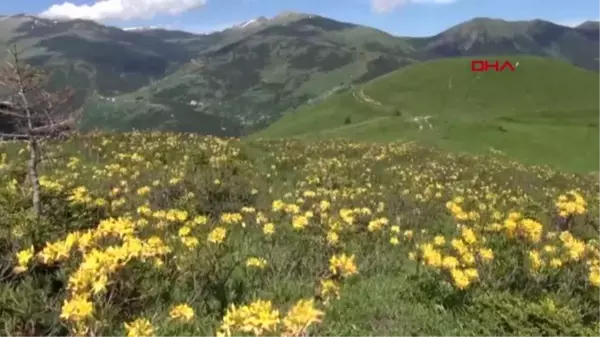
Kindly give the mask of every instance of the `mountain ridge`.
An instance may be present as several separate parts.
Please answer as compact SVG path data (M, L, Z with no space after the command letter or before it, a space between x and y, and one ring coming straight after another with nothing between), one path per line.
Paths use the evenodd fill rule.
M428 37L399 37L371 27L335 20L314 14L292 12L261 19L242 28L231 27L211 34L198 34L168 29L126 30L85 20L50 20L27 15L4 17L0 22L0 46L18 42L30 63L51 69L57 86L67 84L78 88L81 100L92 114L108 115L102 109L110 109L111 123L92 116L95 122L88 126L116 125L125 120L126 129L136 124L149 108L164 119L158 124L191 131L207 130L188 126L198 125L209 115L238 130L264 127L278 118L284 113L336 90L343 90L413 63L446 57L526 54L561 59L587 69L598 70L598 30L594 31L594 22L588 22L572 28L541 20L513 21L485 18L475 18Z

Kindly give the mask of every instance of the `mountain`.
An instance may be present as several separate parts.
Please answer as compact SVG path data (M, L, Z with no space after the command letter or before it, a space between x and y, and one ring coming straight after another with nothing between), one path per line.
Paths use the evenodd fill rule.
M590 21L588 20L575 27L575 29L580 30L590 30L588 31L596 30L596 31L600 30L600 22L598 21Z
M306 106L288 115L251 137L257 138L300 137L306 139L333 138L338 137L370 141L415 140L455 150L488 154L490 150L503 152L522 161L537 164L549 164L569 170L598 170L599 153L598 102L600 89L596 72L579 68L565 62L531 56L514 55L505 57L518 64L515 71L481 73L470 71L471 58L452 58L418 63L383 76L347 92L334 95L320 103ZM505 58L498 56L491 59Z
M275 121L286 111L291 111L305 103L321 100L335 92L347 90L351 87L409 64L443 57L528 54L565 60L582 67L594 70L598 69L598 41L582 30L570 28L539 20L516 22L482 18L476 18L428 38L408 38L396 37L371 28L337 21L314 15L291 13L270 19L260 18L236 26L226 31L245 31L244 37L204 51L193 61L161 80L134 93L118 97L108 107L95 101L94 111L103 111L102 117L90 121L87 125L112 124L127 129L135 125L146 125L144 111L151 110L153 116L170 116L158 128L175 128L179 130L205 132L207 126L192 122L200 114L220 117L224 126L216 128L220 135L223 127L230 130L223 135L237 135L242 129L256 130ZM120 110L126 122L110 120L119 114ZM137 99L142 103L132 104Z
M477 18L451 28L437 35L418 41L418 59L432 59L442 57L473 56L480 55L506 55L523 54L555 58L567 61L581 67L598 71L599 66L598 59L598 23L589 22L578 27L572 28L541 20L508 22L504 20L484 18Z
M212 34L200 34L147 27L143 29L121 29L83 20L58 21L23 15L0 17L0 59L6 56L2 47L16 42L30 63L47 68L53 72L54 86L71 85L79 90L80 104L85 103L86 112L82 127L86 129L98 127L122 130L145 128L213 133L219 135L237 136L267 126L284 114L308 103L312 103L410 64L439 58L463 56L528 54L560 59L588 69L598 71L598 23L588 22L572 29L540 20L516 22L479 18L463 23L434 36L423 38L396 37L376 29L305 13L286 12L271 18L260 17Z
M114 27L105 26L91 21L81 20L60 21L44 19L23 15L6 17L0 19L0 46L4 46L0 52L0 59L6 57L5 47L14 44L23 52L23 56L31 64L48 68L54 71L54 80L57 86L68 84L78 88L93 90L105 95L111 95L133 91L149 83L154 79L160 79L187 61L203 48L204 39L209 41L204 45L213 43L209 38L195 35L183 37L175 41L153 34L143 32L127 31Z
M205 132L206 124L193 122L199 116L213 116L221 119L223 125L215 129L218 135L238 135L241 128L255 128L266 125L280 116L283 111L296 107L327 92L345 89L354 83L361 83L415 61L408 56L412 51L410 44L405 40L371 28L340 22L314 15L287 14L253 24L231 28L221 33L228 34L229 41L207 49L198 54L193 60L162 79L133 93L119 96L109 100L99 97L90 102L89 109L94 111L84 123L84 127L107 124L122 129L127 129L135 125L146 125L145 111L151 110L153 116L169 116L157 128L175 128L181 131ZM113 121L119 114L123 120Z

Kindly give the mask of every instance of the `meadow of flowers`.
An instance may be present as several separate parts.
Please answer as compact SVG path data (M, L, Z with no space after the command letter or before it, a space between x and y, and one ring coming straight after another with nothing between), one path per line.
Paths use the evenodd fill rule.
M46 144L40 180L43 206L40 219L32 215L26 171L27 149L20 143L0 144L0 331L7 335L218 335L295 336L318 335L599 335L600 246L598 242L599 175L561 173L546 167L526 167L502 157L453 154L410 143L372 144L339 140L307 142L293 140L245 141L181 134L90 134L62 142Z

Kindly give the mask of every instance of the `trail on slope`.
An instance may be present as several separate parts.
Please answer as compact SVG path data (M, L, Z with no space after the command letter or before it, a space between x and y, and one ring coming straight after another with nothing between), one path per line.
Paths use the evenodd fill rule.
M359 103L363 103L373 105L379 107L387 108L391 110L394 107L387 106L369 96L365 94L363 88L358 91L353 91L353 96ZM412 116L409 112L404 112L404 119L408 122L417 124L419 126L419 130L423 130L425 124L430 128L428 129L433 129L433 125L428 120L433 117L429 115L423 116ZM451 88L451 80L450 78L449 91Z
M384 105L380 102L370 97L365 94L363 89L359 89L361 90L357 93L355 90L353 93L354 98L358 101L364 103L370 104L378 106L382 106Z

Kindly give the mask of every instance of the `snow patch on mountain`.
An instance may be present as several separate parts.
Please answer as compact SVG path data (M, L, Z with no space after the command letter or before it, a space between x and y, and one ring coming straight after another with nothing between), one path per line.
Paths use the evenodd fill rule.
M128 27L122 28L123 30L128 31L144 31L161 29L161 27L155 26L149 26L147 27Z

